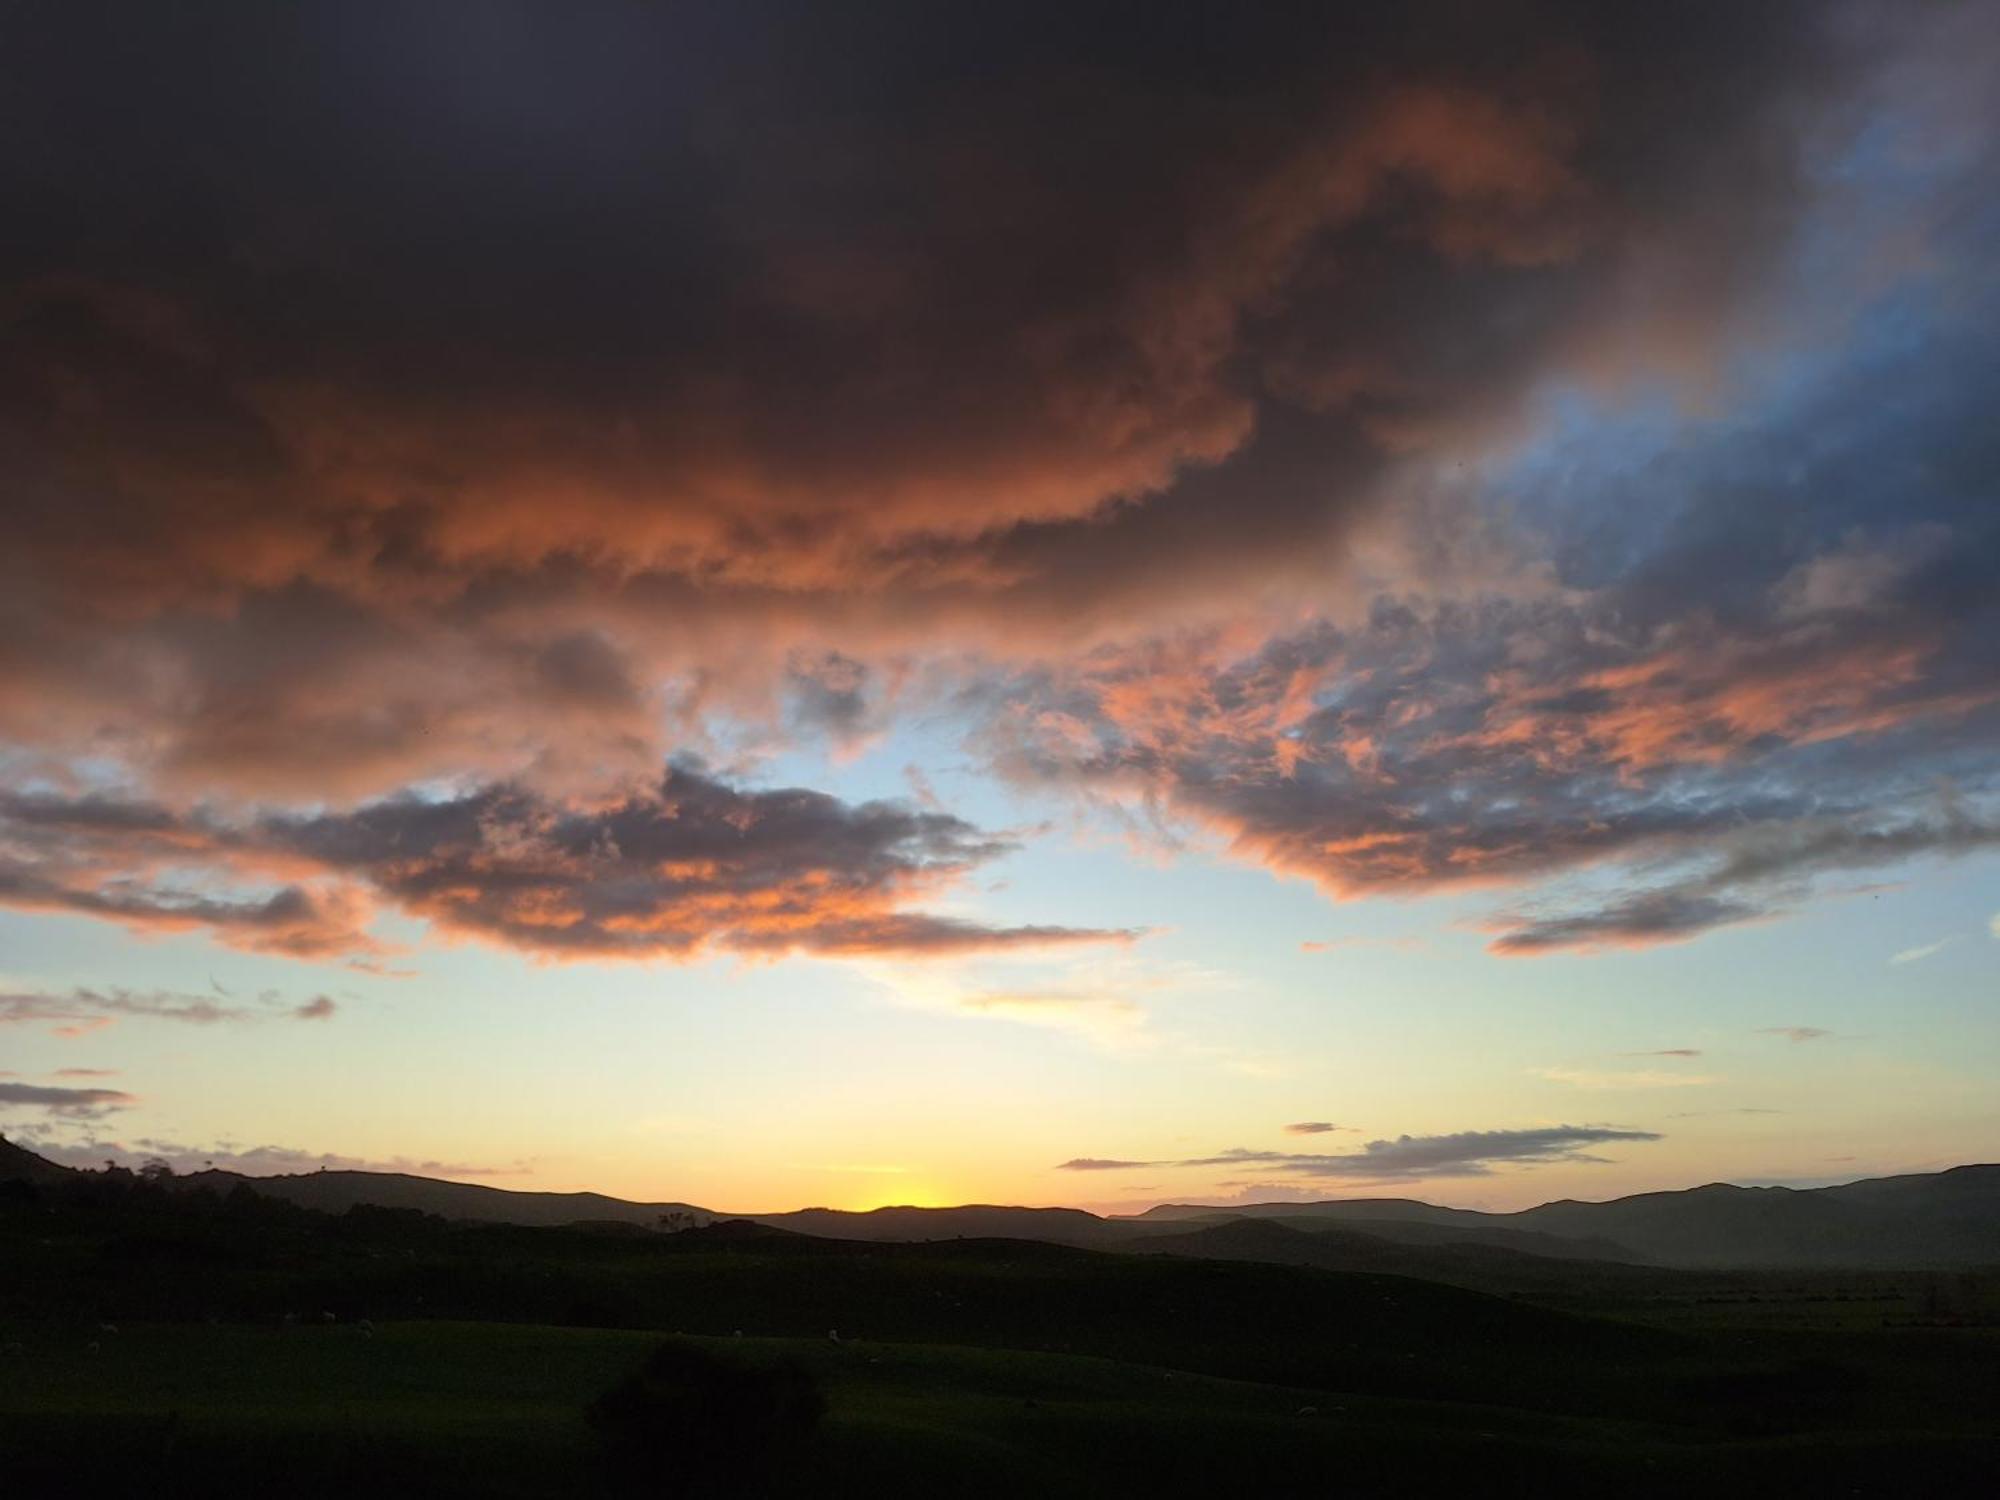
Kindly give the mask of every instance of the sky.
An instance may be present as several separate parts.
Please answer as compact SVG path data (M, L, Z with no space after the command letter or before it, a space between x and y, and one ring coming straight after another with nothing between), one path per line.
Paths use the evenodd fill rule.
M2000 1158L2000 76L1994 3L1322 6L494 4L11 7L0 20L0 874L0 1131L58 1158L277 1172L358 1166L742 1210L997 1202L1090 1206L1390 1195L1498 1209L1728 1181L1806 1185Z

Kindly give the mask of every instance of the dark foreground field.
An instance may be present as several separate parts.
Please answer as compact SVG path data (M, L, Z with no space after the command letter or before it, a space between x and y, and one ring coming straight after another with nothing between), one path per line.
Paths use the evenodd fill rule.
M392 1493L410 1495L736 1494L1433 1494L1450 1485L1478 1495L1986 1494L2000 1468L2000 1333L1988 1328L1859 1326L1855 1300L1821 1287L1795 1306L1828 1309L1825 1327L1740 1327L1741 1302L1661 1272L1661 1321L1639 1321L1623 1281L1619 1316L1591 1316L1417 1279L990 1241L863 1245L726 1226L674 1235L460 1226L383 1210L328 1216L257 1200L136 1189L14 1195L0 1207L0 1479L9 1494ZM601 1398L666 1346L671 1376L608 1417Z

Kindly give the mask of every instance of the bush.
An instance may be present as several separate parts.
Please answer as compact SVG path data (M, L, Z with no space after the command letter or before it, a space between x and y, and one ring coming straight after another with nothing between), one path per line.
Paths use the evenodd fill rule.
M718 1355L693 1344L670 1342L657 1348L646 1363L594 1401L588 1415L604 1438L616 1469L657 1493L743 1493L768 1483L800 1460L825 1408L813 1377L796 1365L755 1366Z

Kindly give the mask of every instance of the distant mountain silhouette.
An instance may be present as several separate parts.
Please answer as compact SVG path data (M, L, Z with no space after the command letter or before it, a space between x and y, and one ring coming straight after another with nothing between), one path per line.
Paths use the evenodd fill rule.
M258 1178L222 1170L210 1170L175 1179L178 1185L227 1192L238 1185L309 1208L338 1214L357 1204L417 1210L446 1218L534 1226L563 1226L586 1222L616 1222L656 1229L663 1216L682 1215L684 1223L707 1224L717 1216L707 1210L679 1202L641 1203L589 1192L563 1193L508 1190L405 1174L336 1170Z
M1100 1246L1131 1237L1117 1223L1077 1209L966 1205L947 1208L900 1206L857 1212L812 1208L783 1213L745 1216L765 1225L823 1237L876 1241L914 1241L960 1238L1013 1238L1082 1246Z
M1937 1173L1909 1175L1813 1189L1716 1184L1598 1202L1563 1200L1503 1215L1439 1207L1414 1200L1366 1199L1233 1206L1163 1205L1136 1217L1136 1222L1216 1221L1219 1217L1274 1220L1299 1227L1319 1222L1405 1240L1419 1224L1427 1238L1490 1244L1545 1255L1634 1260L1681 1267L1781 1266L1947 1266L2000 1263L2000 1165L1966 1165Z
M1211 1214L1205 1217L1146 1221L1149 1230L1177 1225L1209 1225L1234 1221L1267 1223L1310 1233L1362 1236L1407 1247L1473 1246L1560 1260L1585 1260L1605 1262L1637 1261L1643 1258L1622 1244L1597 1235L1569 1236L1478 1223L1436 1222L1422 1219L1318 1215L1251 1215Z
M860 1213L821 1208L733 1217L681 1202L639 1203L594 1193L527 1192L393 1173L328 1171L265 1178L214 1170L173 1179L180 1188L246 1189L335 1214L357 1205L413 1209L451 1219L532 1226L622 1225L743 1235L763 1230L866 1242L1014 1239L1096 1249L1123 1249L1422 1274L1539 1261L1634 1262L1677 1267L1947 1267L2000 1263L2000 1165L1969 1166L1808 1190L1721 1184L1594 1202L1563 1200L1503 1215L1388 1198L1233 1205L1169 1204L1129 1217L1101 1217L1078 1209L972 1205L948 1208L888 1207ZM81 1176L0 1137L0 1180L53 1181Z
M1160 1204L1132 1218L1139 1222L1198 1219L1212 1220L1221 1217L1256 1218L1330 1217L1444 1225L1467 1228L1503 1225L1511 1216L1434 1205L1417 1200L1397 1198L1366 1198L1299 1202L1289 1201L1240 1205Z
M1601 1203L1565 1201L1542 1205L1508 1218L1523 1227L1560 1235L1596 1234L1615 1240L1662 1264L1691 1266L1907 1264L1937 1266L2000 1261L2000 1165L1968 1165L1933 1174L1917 1174L1808 1190L1712 1184L1691 1190L1640 1195Z

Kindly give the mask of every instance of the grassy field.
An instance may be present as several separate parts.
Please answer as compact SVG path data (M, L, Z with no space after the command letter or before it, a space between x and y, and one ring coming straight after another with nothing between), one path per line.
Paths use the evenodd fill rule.
M949 1494L1298 1493L1319 1474L1351 1494L1422 1494L1443 1483L1466 1483L1482 1494L1749 1493L1768 1483L1837 1485L1845 1493L1978 1493L2000 1447L1967 1434L1883 1431L1735 1438L1670 1423L1567 1417L1501 1405L1412 1401L1230 1380L1085 1356L906 1344L731 1338L694 1341L748 1363L788 1361L807 1369L827 1395L828 1417L804 1462L775 1487L805 1493L902 1493L909 1485ZM617 1488L583 1414L588 1403L660 1342L645 1332L413 1321L365 1334L355 1327L132 1326L113 1334L55 1327L0 1366L0 1435L16 1494L59 1482L107 1493L257 1492L281 1483L294 1493L329 1494L382 1485L405 1493L543 1495ZM676 1474L660 1472L656 1492L674 1493Z
M1924 1281L1750 1277L1610 1283L1593 1316L1587 1269L1568 1284L1565 1309L1418 1280L1289 1266L1102 1253L1001 1240L869 1246L768 1233L608 1236L573 1231L473 1228L378 1211L331 1217L271 1205L195 1203L137 1193L0 1206L0 1359L0 1482L6 1493L542 1496L641 1493L852 1495L1431 1495L1448 1486L1483 1495L1988 1494L2000 1456L2000 1332L1982 1327L1884 1327L1883 1309L1922 1311ZM671 1445L619 1466L591 1405L667 1344L755 1372L793 1366L825 1406L819 1426L761 1479L729 1460L719 1475Z

